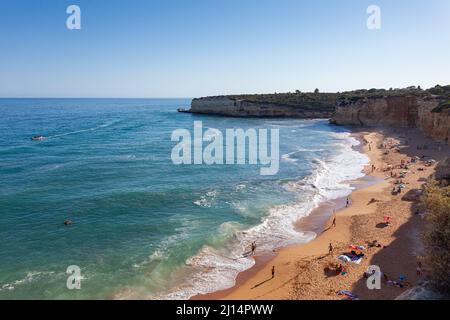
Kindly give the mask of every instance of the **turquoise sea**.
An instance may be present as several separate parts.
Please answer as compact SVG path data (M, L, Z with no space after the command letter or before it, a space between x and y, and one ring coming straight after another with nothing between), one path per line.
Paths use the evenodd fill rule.
M301 232L294 231L293 222L306 215L321 202L347 195L352 190L346 181L362 177L361 169L368 159L351 147L358 144L345 128L332 126L325 120L265 119L244 119L194 115L178 113L177 108L190 106L190 99L0 99L0 299L181 299L233 286L236 275L254 264L252 257L243 257L252 241L257 241L259 253L285 245L310 241L316 235L308 230ZM280 170L276 176L261 176L259 165L173 165L170 156L175 143L170 140L174 129L193 129L193 120L202 120L204 127L222 130L229 128L263 128L280 130ZM66 268L71 265L80 266L82 279L80 290L68 290ZM47 137L44 141L30 141L35 134ZM68 226L62 224L67 218L74 222Z

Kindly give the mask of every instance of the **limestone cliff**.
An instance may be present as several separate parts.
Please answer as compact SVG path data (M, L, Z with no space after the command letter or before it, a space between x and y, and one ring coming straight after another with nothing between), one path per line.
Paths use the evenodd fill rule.
M406 127L419 128L427 135L438 141L450 142L450 86L437 86L424 91L419 87L410 87L402 89L363 89L338 93L320 93L318 89L312 93L303 93L299 91L292 93L254 94L219 96L193 99L190 110L179 110L185 112L236 117L279 117L313 119L327 119L331 118L330 122L338 125Z
M254 101L246 99L241 99L231 96L219 96L215 97L209 97L194 99L191 104L191 108L188 112L202 114L211 114L235 117L289 117L311 119L317 118L328 119L331 117L335 109L335 99L327 99L313 104L306 102L302 102L295 104L290 104L276 103L269 101Z
M435 96L400 96L396 97L388 97L366 98L359 99L355 101L341 101L337 103L336 112L329 122L340 125L347 125L373 127L377 126L404 127L418 128L428 136L436 140L446 142L450 141L450 108L438 108L442 103L442 99Z
M450 157L443 161L437 166L435 175L436 179L441 180L446 180L448 185L449 183L450 185Z

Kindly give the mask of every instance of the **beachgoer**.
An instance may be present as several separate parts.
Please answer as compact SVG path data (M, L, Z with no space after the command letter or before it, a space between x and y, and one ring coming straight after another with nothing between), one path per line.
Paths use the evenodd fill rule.
M369 248L375 248L373 247L379 248L383 247L382 246L377 240L375 240L370 243L369 244Z
M417 262L417 266L416 270L417 272L417 276L420 277L423 275L422 263L421 262Z
M348 274L347 270L345 266L342 266L340 274L343 275L344 275Z
M330 256L333 252L333 247L331 241L329 244L329 254Z
M67 226L72 224L73 222L71 220L67 219L63 222L65 223L63 224Z
M336 217L335 215L332 222L332 226L335 227L336 227Z
M346 203L346 207L348 208L350 204L350 200L351 199L347 198Z
M339 265L336 269L336 275L342 274L341 273L343 269L344 269L342 265L343 264L339 264Z
M255 241L251 244L251 248L252 254L254 254L256 249L256 241Z
M272 276L273 279L275 276L275 266L272 266L271 272Z

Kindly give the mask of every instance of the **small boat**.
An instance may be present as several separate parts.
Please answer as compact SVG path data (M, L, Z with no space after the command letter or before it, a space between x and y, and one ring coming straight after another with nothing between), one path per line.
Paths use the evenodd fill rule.
M40 135L41 136L33 136L31 139L31 140L36 141L41 141L45 139L45 137Z

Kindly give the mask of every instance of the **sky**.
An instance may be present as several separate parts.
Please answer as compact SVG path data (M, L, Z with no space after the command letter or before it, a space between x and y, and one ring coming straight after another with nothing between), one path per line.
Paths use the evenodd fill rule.
M61 0L0 0L0 97L194 97L225 94L312 91L317 87L323 92L341 91L364 88L384 88L420 85L425 88L440 84L450 84L450 0L344 0ZM81 10L81 30L69 30L66 26L67 15L66 10L69 5L78 5ZM378 5L381 10L381 30L368 30L366 23L369 16L366 11L369 5Z

